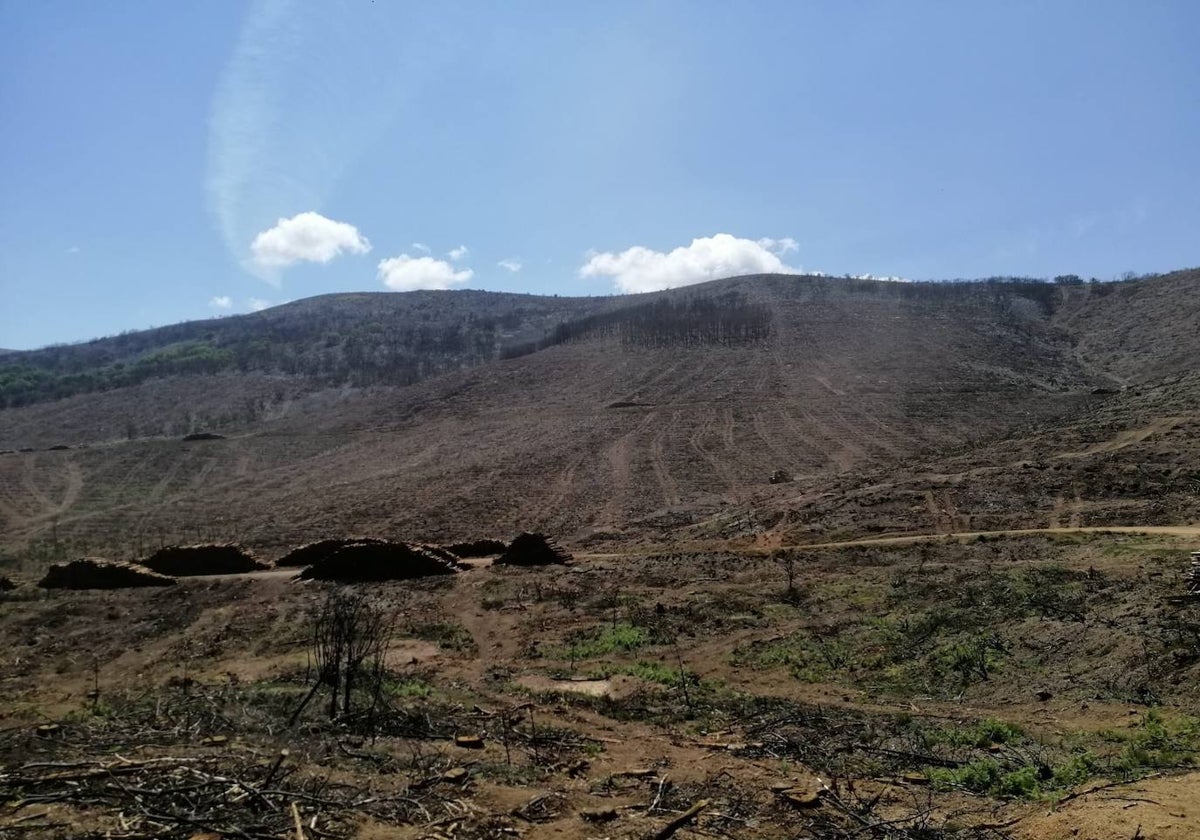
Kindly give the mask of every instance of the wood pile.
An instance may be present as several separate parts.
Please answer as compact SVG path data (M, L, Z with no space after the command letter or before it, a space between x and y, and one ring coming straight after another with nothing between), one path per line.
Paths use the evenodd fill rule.
M458 565L420 546L399 542L381 542L349 544L302 571L297 578L301 580L320 580L347 583L401 580L454 574L460 570Z
M37 586L47 589L98 589L105 590L125 588L170 586L176 584L173 579L136 564L85 557L70 563L52 565Z
M514 539L505 551L496 561L496 565L535 566L564 564L571 560L571 555L559 546L550 538L538 533L524 532Z
M152 571L171 576L195 576L243 573L266 570L269 566L256 560L252 553L240 545L229 543L223 544L174 545L161 548L144 561L143 565Z
M276 562L276 567L306 567L318 562L342 548L350 545L374 543L384 543L381 539L364 537L358 538L332 538L320 540L297 547Z
M472 541L456 543L445 546L450 552L461 558L471 558L498 555L504 552L507 546L503 541L492 539L479 539Z

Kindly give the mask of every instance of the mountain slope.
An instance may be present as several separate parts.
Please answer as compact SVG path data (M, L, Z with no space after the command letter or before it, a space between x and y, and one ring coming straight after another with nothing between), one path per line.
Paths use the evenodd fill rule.
M11 551L54 534L59 540L120 553L143 543L202 537L242 539L269 550L316 536L343 533L383 533L442 540L544 527L573 540L722 537L918 529L929 526L926 480L902 490L899 503L863 492L883 475L923 475L921 463L950 468L954 459L1021 460L1002 448L1015 440L1041 440L1092 412L1118 376L1153 376L1158 369L1145 353L1146 372L1118 365L1102 344L1115 295L1045 285L989 283L936 286L770 276L733 279L635 300L609 299L544 335L539 351L448 373L407 387L304 389L286 377L248 377L252 390L290 381L292 388L263 412L226 423L227 439L192 443L165 438L118 440L89 424L98 416L117 418L127 389L0 412L0 438L23 446L57 422L56 435L84 448L0 455L0 528ZM166 393L185 382L191 404L232 399L237 378L194 377L140 386ZM747 317L712 326L710 300ZM779 468L796 476L796 483L770 487L768 477ZM1163 328L1180 341L1180 359L1188 354L1186 331ZM1016 490L1002 503L1013 508L1026 502ZM647 299L654 305L655 329L647 331ZM1118 401L1121 418L1143 409ZM1190 289L1196 279L1168 280ZM1091 329L1085 341L1072 326Z

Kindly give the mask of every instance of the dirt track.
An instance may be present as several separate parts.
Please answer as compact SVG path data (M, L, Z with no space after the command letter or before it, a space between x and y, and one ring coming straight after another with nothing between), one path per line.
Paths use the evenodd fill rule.
M782 548L802 550L831 549L858 546L883 545L904 545L939 541L1046 534L1090 533L1095 534L1117 533L1189 537L1193 536L1200 537L1200 525L1146 526L1117 526L1072 527L949 532L934 534L901 535L828 542L787 544L767 547L755 546L736 547L726 542L692 543L678 547L696 551L733 551L750 554L764 554ZM663 553L663 549L612 553L577 553L575 557L591 559L611 559L626 556L645 556Z

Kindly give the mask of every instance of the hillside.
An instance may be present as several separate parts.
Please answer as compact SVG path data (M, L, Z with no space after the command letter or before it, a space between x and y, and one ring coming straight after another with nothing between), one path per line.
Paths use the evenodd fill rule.
M452 292L424 291L403 294L383 293L329 294L297 301L250 314L190 322L67 345L10 353L0 368L0 407L25 405L85 393L105 392L169 376L190 376L233 372L263 374L303 380L308 387L337 383L405 385L442 372L497 358L507 349L540 337L555 324L596 310L606 299L580 299L469 291Z
M809 540L823 535L939 530L953 525L1149 522L1195 517L1189 465L1176 462L1114 478L1152 448L1163 459L1185 457L1195 442L1196 387L1187 361L1200 357L1194 311L1171 303L1194 293L1200 276L1195 271L1113 286L1062 286L1029 283L903 284L785 276L743 277L649 296L579 300L506 295L514 326L477 356L441 355L451 370L410 384L357 384L354 375L272 369L182 374L0 411L0 448L40 450L0 455L0 527L7 551L31 558L78 547L131 555L146 544L200 537L240 539L272 552L307 538L349 532L450 540L543 527L575 543L631 543L648 539ZM485 292L317 297L241 320L225 319L58 350L93 354L101 366L116 364L117 346L146 349L163 340L195 340L196 329L213 329L213 342L254 342L256 323L270 336L293 335L290 353L308 358L305 340L336 322L338 334L407 334L414 311L430 325L479 323L481 307L502 311ZM200 428L220 431L226 439L188 443L179 437ZM796 481L772 486L767 480L778 469Z

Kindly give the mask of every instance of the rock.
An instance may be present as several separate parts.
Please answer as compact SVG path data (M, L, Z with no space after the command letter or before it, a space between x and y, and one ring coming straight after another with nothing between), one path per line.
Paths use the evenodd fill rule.
M484 745L484 740L480 735L466 734L455 735L454 742L456 746L467 749L483 749Z

